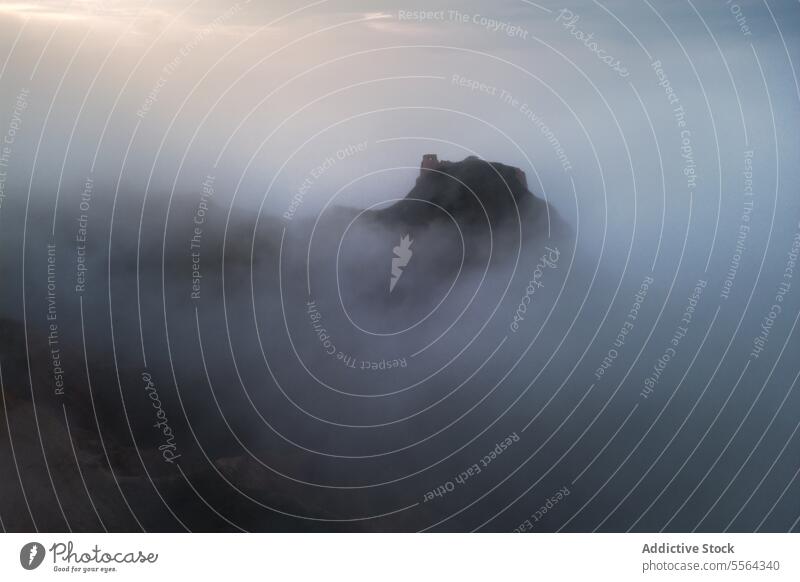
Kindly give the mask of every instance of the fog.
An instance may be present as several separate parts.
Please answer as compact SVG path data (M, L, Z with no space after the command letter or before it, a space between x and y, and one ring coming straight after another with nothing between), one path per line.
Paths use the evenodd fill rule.
M797 350L798 148L797 8L760 3L584 2L569 6L521 1L399 4L395 2L225 3L215 2L41 2L0 8L0 262L0 363L6 430L0 430L0 519L10 531L88 530L673 531L786 531L798 528ZM422 155L457 162L473 156L496 165L469 162L423 173ZM528 190L519 188L513 167L524 171Z

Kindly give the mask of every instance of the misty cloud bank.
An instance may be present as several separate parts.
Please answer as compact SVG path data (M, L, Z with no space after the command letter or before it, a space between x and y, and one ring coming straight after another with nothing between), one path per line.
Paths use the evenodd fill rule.
M713 5L468 3L432 7L332 1L309 8L209 1L189 6L114 6L86 13L46 2L0 13L0 371L3 417L0 432L0 521L9 531L284 531L289 530L472 531L796 531L798 527L798 349L800 221L796 124L800 105L794 8L747 2Z

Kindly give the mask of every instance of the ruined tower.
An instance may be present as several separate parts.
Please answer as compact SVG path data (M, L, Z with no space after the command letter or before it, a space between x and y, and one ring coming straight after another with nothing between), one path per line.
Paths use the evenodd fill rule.
M439 168L439 162L437 154L424 154L422 160L420 168L420 175L422 175L424 170L434 170Z

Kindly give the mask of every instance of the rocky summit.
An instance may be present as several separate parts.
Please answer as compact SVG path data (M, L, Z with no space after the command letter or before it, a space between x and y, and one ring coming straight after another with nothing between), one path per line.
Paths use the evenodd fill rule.
M453 221L463 224L482 224L494 227L507 220L518 221L532 211L537 212L543 210L545 204L528 190L526 175L521 169L497 162L490 162L471 156L461 161L439 161L436 154L426 154L422 160L419 176L414 186L405 198L388 207L374 212L374 216L382 221L412 225L427 224L436 221Z

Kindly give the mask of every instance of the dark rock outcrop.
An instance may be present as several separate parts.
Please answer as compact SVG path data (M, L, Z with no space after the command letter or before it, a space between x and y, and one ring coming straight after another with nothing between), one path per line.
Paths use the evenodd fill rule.
M404 199L387 208L375 211L374 216L381 221L420 226L431 222L453 220L466 225L490 225L496 228L506 221L526 220L532 212L544 211L545 203L528 191L526 176L519 168L496 162L488 162L472 156L458 162L440 161L433 154L424 156L416 184Z

